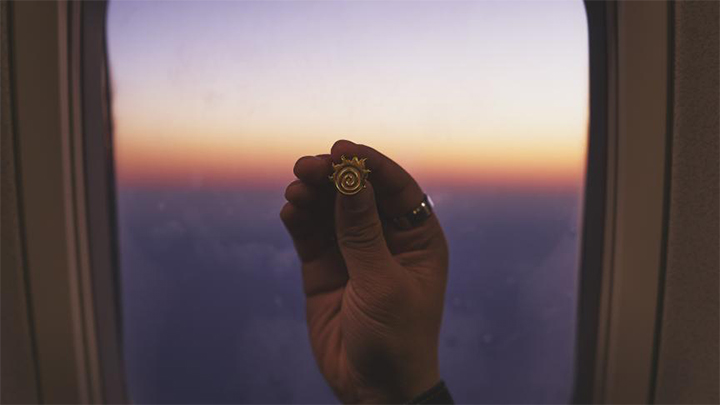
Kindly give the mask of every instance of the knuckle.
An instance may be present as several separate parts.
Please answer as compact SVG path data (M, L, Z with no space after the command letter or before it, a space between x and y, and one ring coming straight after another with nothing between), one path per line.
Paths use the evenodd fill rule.
M302 163L305 159L312 158L312 156L303 156L298 159L295 163L294 167L293 168L293 173L298 177L299 177L304 173L301 173L301 169Z
M280 211L279 215L282 221L286 225L290 223L295 211L294 207L290 203L286 203L282 208Z
M292 182L286 187L284 195L286 200L290 201L293 197L294 192L301 183L301 181L300 180L296 180Z

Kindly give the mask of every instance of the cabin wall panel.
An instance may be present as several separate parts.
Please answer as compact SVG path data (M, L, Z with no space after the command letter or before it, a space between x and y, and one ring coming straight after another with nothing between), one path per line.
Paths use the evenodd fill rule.
M0 118L1 131L0 162L1 184L0 195L2 243L0 265L2 270L0 280L1 292L0 351L2 355L0 398L0 403L39 403L31 325L24 265L19 210L15 147L12 116L11 63L8 17L9 3L3 1L0 5L0 26L2 30L0 37L0 63L1 103Z
M718 22L720 18L718 1L676 1L675 6L675 94L669 219L665 289L655 403L718 403L719 360L718 341L720 323L718 295L719 277L718 203L720 178L718 174L719 111Z

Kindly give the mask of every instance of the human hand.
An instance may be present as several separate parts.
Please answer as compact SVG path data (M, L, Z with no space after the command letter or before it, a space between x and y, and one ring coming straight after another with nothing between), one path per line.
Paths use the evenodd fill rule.
M406 402L434 386L440 379L438 368L438 339L448 267L448 249L440 224L434 214L419 226L408 230L401 230L383 220L404 215L419 205L425 195L413 178L397 164L372 148L347 141L338 141L332 147L331 154L300 158L293 169L298 179L289 185L285 194L288 201L279 213L292 238L301 260L308 326L312 348L320 370L339 399L346 403L383 403ZM332 172L331 162L339 163L341 156L367 158L366 164L371 171L367 187L352 197L337 193L328 177Z

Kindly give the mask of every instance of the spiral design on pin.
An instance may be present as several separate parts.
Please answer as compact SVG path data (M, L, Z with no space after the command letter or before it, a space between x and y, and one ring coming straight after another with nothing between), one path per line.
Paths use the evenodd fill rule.
M365 168L365 159L358 159L356 156L349 160L342 156L340 164L333 165L334 173L330 178L334 182L337 189L340 193L347 195L354 195L361 191L365 186L365 181L370 171Z
M362 189L361 178L362 180L362 175L358 169L354 167L343 167L338 174L338 189L345 194L350 195L354 194L358 192Z

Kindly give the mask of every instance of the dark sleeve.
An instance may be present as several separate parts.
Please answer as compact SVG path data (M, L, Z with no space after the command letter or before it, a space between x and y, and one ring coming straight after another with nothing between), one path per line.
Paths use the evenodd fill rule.
M455 404L452 397L444 382L442 380L432 388L418 396L408 403L411 404L426 404L430 405L449 404Z

